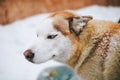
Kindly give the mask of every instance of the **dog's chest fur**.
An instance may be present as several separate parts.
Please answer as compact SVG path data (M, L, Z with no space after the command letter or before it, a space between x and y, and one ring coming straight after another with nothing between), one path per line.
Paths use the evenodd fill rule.
M120 78L120 77L117 76L120 75L120 24L118 24L107 22L102 21L104 22L95 21L93 20L88 23L86 28L84 30L80 35L80 40L79 42L80 46L77 55L79 54L79 58L76 58L75 53L68 62L69 66L70 64L80 76L84 80L119 80Z

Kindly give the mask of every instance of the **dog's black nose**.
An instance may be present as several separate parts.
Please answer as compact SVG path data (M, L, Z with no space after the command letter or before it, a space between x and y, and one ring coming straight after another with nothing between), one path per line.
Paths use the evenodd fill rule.
M32 60L34 57L34 52L33 54L32 50L28 49L30 50L26 50L24 53L25 58L29 60L29 61L33 61Z

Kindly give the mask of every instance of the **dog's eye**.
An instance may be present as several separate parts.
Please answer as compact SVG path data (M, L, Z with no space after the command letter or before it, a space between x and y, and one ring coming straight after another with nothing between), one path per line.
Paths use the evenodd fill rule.
M54 39L57 35L58 34L54 35L49 35L48 34L47 39Z

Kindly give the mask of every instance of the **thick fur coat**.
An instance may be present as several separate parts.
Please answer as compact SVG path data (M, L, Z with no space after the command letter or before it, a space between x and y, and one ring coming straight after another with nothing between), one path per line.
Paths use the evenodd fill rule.
M52 22L50 20L50 26L52 23L52 28L57 32L61 32L58 35L65 36L63 37L65 38L61 37L63 39L58 42L56 41L52 41L56 43L57 49L52 46L53 49L55 49L56 49L56 51L54 50L51 52L52 50L47 52L47 50L49 49L46 49L42 52L46 52L45 54L43 53L45 56L44 58L41 54L41 53L42 49L38 51L39 50L33 49L36 48L35 46L30 48L30 49L35 55L33 59L32 60L33 63L39 63L44 62L50 59L54 59L58 61L63 62L67 64L73 68L76 73L77 73L81 80L120 80L120 24L111 22L96 20L92 19L92 17L90 16L80 16L70 11L59 11L61 12L56 12L52 14L47 18L52 19ZM49 26L49 21L47 21L47 23L44 23L43 27L46 27ZM46 32L50 32L50 30L44 31L46 30L41 30L46 33ZM27 56L25 55L29 52L25 51L24 55ZM59 42L63 40L63 41L65 43ZM51 55L49 57L45 55ZM41 47L37 47L38 49ZM58 50L60 52L56 52ZM58 39L56 38L55 38L56 40ZM45 42L47 41L45 40L44 40ZM40 45L41 44L37 43L38 44ZM60 38L59 36L57 37Z

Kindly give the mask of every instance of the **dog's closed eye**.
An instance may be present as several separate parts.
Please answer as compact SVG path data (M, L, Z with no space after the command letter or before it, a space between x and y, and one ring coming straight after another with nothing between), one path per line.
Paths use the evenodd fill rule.
M47 39L54 39L57 35L56 33L55 35L51 34L53 35L49 35L48 34Z

